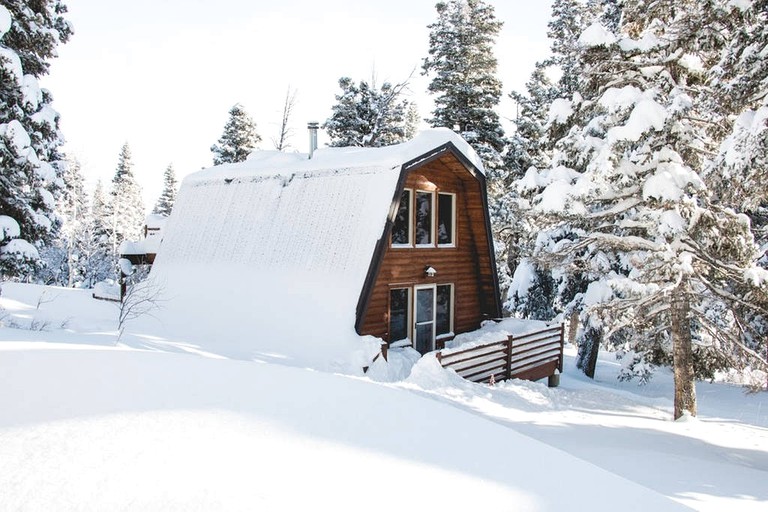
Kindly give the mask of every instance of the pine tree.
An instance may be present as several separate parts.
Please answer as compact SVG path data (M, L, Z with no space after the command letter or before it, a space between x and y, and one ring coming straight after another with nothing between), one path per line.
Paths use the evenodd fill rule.
M671 360L675 375L675 419L687 412L696 415L694 350L710 350L728 356L736 340L711 313L716 306L729 315L741 315L739 310L765 294L766 272L754 266L755 246L745 218L713 202L700 174L715 146L703 111L707 90L703 73L718 57L718 30L698 30L707 19L709 27L716 18L708 1L687 2L684 10L671 0L650 3L625 1L619 30L613 33L600 23L592 23L580 36L579 64L583 78L571 103L574 124L557 143L550 167L539 178L550 183L534 200L532 209L549 212L557 223L540 239L538 256L540 263L588 276L591 283L580 299L587 308L588 325L595 331L660 361Z
M349 77L343 77L338 81L342 92L336 96L337 103L332 107L332 115L323 125L331 139L331 147L381 147L407 141L407 117L409 102L401 97L408 82L393 85L387 81L379 88L362 80L356 85Z
M61 220L61 228L56 239L41 252L45 265L38 278L45 283L71 287L80 285L84 282L87 269L90 238L90 207L79 162L72 158L67 161L62 177L63 185L62 192L57 201L57 212Z
M140 239L145 220L145 212L140 187L133 174L133 165L129 146L126 142L121 149L115 174L112 181L112 187L107 208L108 225L107 230L113 258L117 261L119 245L124 241L134 241Z
M85 275L82 287L91 288L97 283L115 277L115 269L116 261L112 249L109 227L111 223L109 213L109 202L100 179L96 184L91 202L90 221L87 227L86 236L87 252L86 256L87 262Z
M480 0L452 0L436 4L438 20L429 26L429 56L423 60L423 74L433 75L428 88L429 92L436 95L433 116L429 121L432 127L446 127L456 130L480 155L488 173L492 197L499 197L505 176L501 154L505 147L504 133L495 110L501 98L502 84L496 76L497 61L493 53L493 46L503 24L496 19L493 7Z
M161 195L156 204L153 213L168 216L170 215L175 200L177 188L178 188L174 170L172 164L169 164L164 173L164 185Z
M505 160L509 175L505 183L503 198L496 203L495 215L499 226L497 237L504 247L497 260L508 265L510 291L504 308L518 317L549 320L559 313L573 314L572 307L564 310L585 283L582 278L539 266L532 256L545 214L532 214L531 201L549 182L539 174L541 170L549 166L555 141L569 131L568 110L563 111L559 107L570 102L577 90L580 70L578 66L578 37L595 14L586 3L578 0L554 0L552 7L552 16L548 25L552 56L537 64L526 86L526 93L514 92L509 96L516 102L518 109L514 120L515 130L510 138ZM559 79L554 82L548 76L559 73Z
M760 248L758 263L764 268L768 267L768 185L765 178L765 170L768 166L768 59L758 49L768 46L768 0L759 0L741 7L733 6L721 23L720 32L726 36L727 44L717 65L710 70L709 81L714 93L708 111L720 113L712 122L712 126L731 128L724 131L726 136L704 178L718 200L750 217L752 232ZM745 321L738 325L744 345L749 352L743 361L744 366L753 366L756 355L767 354L768 314L743 308L741 313ZM763 310L768 310L768 304L761 304Z
M0 277L5 276L18 278L29 277L39 265L39 249L52 241L58 227L58 220L55 214L55 197L61 184L58 148L62 142L58 127L58 115L51 107L51 94L39 86L38 80L48 72L49 60L55 56L58 44L66 42L73 31L63 16L67 9L59 0L43 0L30 3L19 0L6 0L0 7L0 117L0 228Z
M233 105L229 112L229 119L225 125L223 133L217 144L210 147L214 155L213 161L215 165L245 161L248 155L254 150L261 139L256 130L256 124L240 103Z

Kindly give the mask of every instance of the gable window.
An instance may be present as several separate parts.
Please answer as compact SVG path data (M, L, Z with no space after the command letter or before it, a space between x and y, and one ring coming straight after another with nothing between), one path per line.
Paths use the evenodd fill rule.
M390 342L400 341L409 337L409 300L410 288L396 288L390 290L389 338Z
M456 247L456 194L451 193L406 189L402 193L392 226L391 237L391 245L398 248L417 247L421 248L430 247Z
M438 193L438 210L437 233L437 244L443 246L453 246L455 243L455 194L445 193Z
M411 242L411 204L412 190L405 189L402 194L392 230L392 245L399 246L410 246Z
M433 245L433 193L430 192L416 191L415 214L415 241L416 245Z

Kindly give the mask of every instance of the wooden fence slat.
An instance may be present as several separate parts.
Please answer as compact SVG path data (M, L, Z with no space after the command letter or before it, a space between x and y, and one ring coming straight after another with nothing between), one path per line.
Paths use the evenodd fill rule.
M505 344L500 344L496 345L489 345L478 347L473 351L467 351L457 354L442 355L442 360L451 363L454 361L459 361L473 358L478 355L493 354L506 351L506 347Z
M437 359L444 368L450 368L465 379L475 382L488 382L492 376L499 380L524 377L534 380L548 376L558 370L562 371L564 335L564 324L557 327L551 327L517 336L510 336L504 339L444 354L442 350L436 352Z
M525 339L529 337L541 335L545 333L557 333L560 329L560 327L549 327L551 328L546 328L538 331L534 331L520 335L514 335L515 340L521 340Z
M472 347L463 350L457 351L449 351L447 354L441 353L445 351L440 351L442 359L449 359L455 356L464 354L469 353L498 345L503 348L506 346L506 340L502 340Z
M513 349L513 359L522 359L536 354L545 351L551 350L555 350L559 352L560 346L553 344L547 344L533 347L522 350L517 351Z

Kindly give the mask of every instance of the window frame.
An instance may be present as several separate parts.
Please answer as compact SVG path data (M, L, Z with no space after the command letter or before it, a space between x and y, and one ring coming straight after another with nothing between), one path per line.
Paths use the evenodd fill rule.
M412 229L413 235L412 241L415 248L434 248L436 244L435 215L435 192L433 191L420 190L416 189L413 194L414 198L412 219L413 225ZM419 194L428 195L430 196L430 213L429 211L430 241L427 243L416 243L417 221L417 208L416 199Z
M455 336L454 329L455 305L455 283L443 283L435 285L435 338L436 342L440 340L450 338ZM438 288L448 286L450 291L449 292L448 323L449 330L446 333L438 334L438 318L437 320L438 312L437 306Z
M397 207L390 234L390 247L394 249L413 249L456 248L458 228L457 223L457 192L444 192L437 189L433 191L406 187L401 195L401 199ZM431 198L430 217L429 224L431 228L431 242L423 244L416 243L417 220L416 201L418 194L429 194ZM446 196L451 198L451 243L440 243L438 234L440 215L440 196ZM393 243L393 238L396 218L399 213L402 195L408 193L408 222L407 229L408 243Z
M394 285L389 287L388 303L387 320L388 320L387 325L388 342L389 344L407 339L413 346L412 324L413 322L413 286ZM405 309L406 315L406 337L394 340L392 338L392 292L396 290L406 290L407 295L406 300L406 305Z
M409 201L407 214L408 218L406 229L407 227L408 243L394 243L392 240L392 232L390 235L390 245L394 248L409 248L413 247L414 235L414 223L413 219L414 213L414 189L404 188L403 193L408 193ZM400 199L396 212L396 218L400 208L401 200ZM393 220L393 232L395 222ZM402 200L402 193L401 197Z
M418 351L417 326L418 328L417 315L418 299L417 295L419 290L431 290L432 294L432 317L431 321L425 321L420 323L423 325L430 324L432 329L432 336L427 348L429 348L424 353L434 351L437 343L436 330L436 304L437 292L435 284L418 284L413 286L413 303L412 307L413 311L412 324L412 347Z
M456 248L456 205L457 197L456 193L438 191L437 194L438 203L437 214L435 222L435 241L438 248ZM441 195L451 197L451 210L450 214L451 222L451 242L441 244L439 241L439 228L440 214L442 210L440 207L439 200Z

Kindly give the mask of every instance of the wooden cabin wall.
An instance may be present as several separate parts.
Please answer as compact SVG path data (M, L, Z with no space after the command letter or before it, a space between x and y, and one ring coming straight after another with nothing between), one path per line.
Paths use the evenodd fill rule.
M485 222L485 215L480 182L451 154L409 171L404 187L416 190L432 190L456 194L456 246L451 248L393 248L388 241L360 331L389 341L388 327L389 289L425 284L441 284L452 283L454 287L454 333L458 334L478 328L482 320L497 315L493 271ZM437 275L432 278L425 276L425 269L428 265L437 269Z

